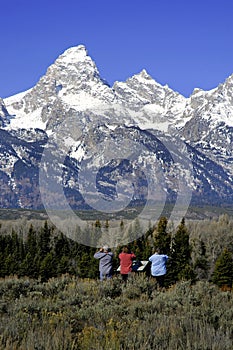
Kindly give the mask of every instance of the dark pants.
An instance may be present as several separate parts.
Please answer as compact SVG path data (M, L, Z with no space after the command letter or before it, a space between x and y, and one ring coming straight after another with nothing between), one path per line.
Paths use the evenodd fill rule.
M128 274L121 274L122 280L126 283L128 279Z
M158 276L153 276L156 280L160 288L163 288L164 287L164 283L165 275L162 275Z

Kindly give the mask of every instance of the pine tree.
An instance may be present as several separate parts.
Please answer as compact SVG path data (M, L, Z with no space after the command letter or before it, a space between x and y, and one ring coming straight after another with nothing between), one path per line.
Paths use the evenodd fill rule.
M29 229L26 241L26 245L25 243L27 253L29 253L33 256L35 256L37 252L37 240L36 233L32 224L31 224Z
M168 221L166 217L161 217L158 224L157 228L155 232L154 241L154 247L155 249L159 248L161 252L161 253L165 254L170 255L171 235L171 234L167 232L167 227Z
M32 224L31 224L28 232L25 244L25 257L21 264L20 269L21 275L27 276L33 278L38 278L39 274L40 264L40 259L38 255L38 248L37 235L34 228Z
M58 275L61 275L67 273L73 272L70 265L70 261L68 256L67 255L63 255L58 261L56 256L56 271Z
M143 235L140 236L140 237L129 244L129 248L134 252L137 258L137 260L147 260L151 255L153 251L151 242L152 232L153 232L152 228L149 228L147 232Z
M52 252L49 252L44 258L41 263L40 270L40 274L42 282L43 281L47 281L49 278L57 276L56 275L56 267L54 263L54 256Z
M13 274L20 275L20 265L22 261L24 258L24 254L23 241L13 229L10 238L9 236L7 251L8 253L6 259L6 266L7 274Z
M225 248L221 254L216 261L215 266L214 273L213 271L212 281L220 287L225 287L223 286L231 287L232 289L233 283L233 256L232 252Z
M172 240L172 246L170 255L170 259L168 260L167 271L168 269L167 279L170 283L174 283L179 280L185 279L186 280L190 280L195 281L195 275L191 260L191 246L189 242L189 234L185 224L185 219L183 218Z
M61 233L60 232L59 236L54 239L54 246L53 250L54 254L54 264L56 268L56 273L59 275L67 273L75 273L74 269L72 265L72 258L74 257L73 253L76 249L76 242L73 241L69 239Z
M142 238L142 260L148 260L148 259L154 252L154 247L152 245L152 241L153 229L151 226Z
M60 232L59 236L54 239L54 252L57 259L58 261L63 256L67 256L67 258L70 254L70 246L69 239L61 233Z
M79 277L84 278L98 278L99 274L99 262L98 260L94 258L95 249L90 247L84 246L82 246L82 250L77 258L77 273Z
M20 271L21 275L30 277L31 278L38 278L39 274L40 264L40 259L39 261L37 255L33 255L30 251L28 251L25 258L22 262L21 266L20 267Z
M50 251L50 250L51 230L48 225L47 221L45 221L44 226L41 230L39 235L38 246L38 253L41 259L42 260Z
M195 253L196 253L194 265L195 273L196 271L199 280L207 279L208 278L209 264L206 254L206 247L204 242L200 239L197 243L197 248Z
M11 237L8 235L0 235L0 245L1 249L0 256L0 277L5 277L3 276L9 275L9 266L7 260L7 258L9 254L9 244L11 240Z

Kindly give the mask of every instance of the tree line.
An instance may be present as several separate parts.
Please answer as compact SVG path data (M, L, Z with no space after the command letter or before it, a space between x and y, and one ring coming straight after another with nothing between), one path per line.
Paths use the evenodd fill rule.
M200 227L196 223L187 225L183 218L176 229L169 226L167 218L163 217L141 237L130 242L129 247L136 255L138 260L147 260L158 247L165 254L169 256L165 283L166 287L182 280L191 280L193 283L198 280L208 280L223 288L232 288L233 282L233 244L232 240L233 224L225 215L219 219L217 223L210 222L207 227L222 227L220 240L224 244L220 247L215 238L219 237L213 232L208 235L204 235ZM41 226L37 227L32 224L24 230L23 234L12 228L10 233L2 230L0 236L0 277L12 275L25 276L43 281L65 274L73 275L83 278L98 278L98 263L94 258L95 248L83 245L67 237L46 221ZM114 269L116 270L119 264L118 255L122 247L114 248ZM94 224L94 229L100 231L108 227L108 223L101 224L99 219ZM131 229L133 231L141 229L138 221Z

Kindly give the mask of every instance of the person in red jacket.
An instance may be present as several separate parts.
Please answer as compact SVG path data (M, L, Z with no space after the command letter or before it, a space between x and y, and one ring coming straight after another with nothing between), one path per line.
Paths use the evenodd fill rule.
M128 247L124 246L126 247L123 247L122 251L119 255L120 265L120 271L122 278L122 280L126 283L128 279L128 277L132 270L132 260L136 258L135 254L128 249Z

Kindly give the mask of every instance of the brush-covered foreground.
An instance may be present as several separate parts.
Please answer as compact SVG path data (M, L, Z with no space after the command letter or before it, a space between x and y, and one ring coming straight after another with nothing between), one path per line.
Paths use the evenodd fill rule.
M132 276L127 285L123 285L119 276L115 276L112 280L103 282L64 275L59 278L55 278L43 283L33 280L10 277L0 280L0 311L1 315L0 334L0 350L69 350L76 349L89 350L93 349L98 350L149 350L153 349L168 350L232 350L233 338L233 305L232 290L220 290L217 286L205 281L199 281L193 285L187 281L181 281L168 289L162 291L158 289L154 280L141 275Z

